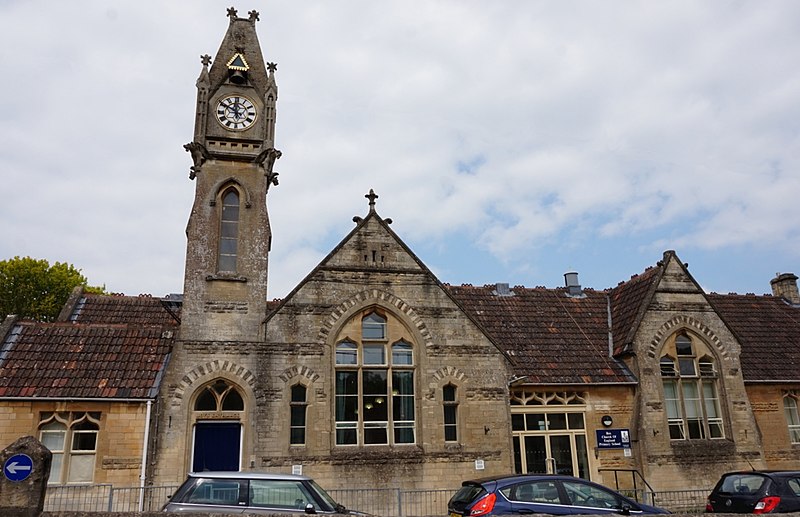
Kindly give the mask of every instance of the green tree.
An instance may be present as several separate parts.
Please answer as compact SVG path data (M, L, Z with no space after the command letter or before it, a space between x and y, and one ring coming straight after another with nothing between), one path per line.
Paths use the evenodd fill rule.
M28 257L16 257L8 260L0 261L0 314L4 318L11 313L21 317L43 321L52 321L56 319L74 287L81 285L93 292L104 292L104 287L87 287L87 280L76 267L70 264L56 262L51 267L47 260Z

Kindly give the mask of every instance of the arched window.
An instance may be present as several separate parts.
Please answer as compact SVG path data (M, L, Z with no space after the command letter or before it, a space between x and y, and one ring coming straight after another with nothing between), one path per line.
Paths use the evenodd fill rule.
M699 340L682 331L666 344L660 359L660 366L670 439L676 440L695 439L724 439L723 419L720 408L717 383L718 377L715 362L705 345Z
M357 316L347 323L342 333L346 336L359 335L360 339L342 337L335 347L335 424L337 445L394 445L415 443L415 372L414 349L409 333L401 323L373 310L369 310L362 316Z
M244 411L244 402L240 393L231 385L223 379L219 379L204 387L202 392L197 397L194 407L195 411L215 412L218 411Z
M100 419L100 413L91 412L67 412L63 413L43 413L40 421L39 430L40 441L53 453L49 480L50 484L63 483L87 483L93 481Z
M218 264L218 270L222 272L235 272L237 268L238 233L239 227L239 207L240 205L238 192L235 188L231 187L222 194L222 211L220 221L220 230Z
M290 445L305 445L306 427L306 412L307 402L306 387L301 384L297 384L291 387L290 416Z
M447 384L442 389L444 417L444 436L446 442L458 442L457 423L457 411L458 407L457 392L457 387L451 384Z
M377 313L376 312L372 312L362 319L362 340L382 340L386 339L386 319Z
M800 416L798 413L798 407L797 398L790 394L784 395L784 412L788 427L791 443L796 444L800 443Z

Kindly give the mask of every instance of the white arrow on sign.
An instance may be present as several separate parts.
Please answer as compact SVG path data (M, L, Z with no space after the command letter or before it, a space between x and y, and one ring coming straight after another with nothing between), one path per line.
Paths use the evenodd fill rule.
M19 471L22 471L31 470L31 466L29 465L21 465L17 462L12 462L6 466L6 470L8 470L8 472L12 474L16 474L18 470Z

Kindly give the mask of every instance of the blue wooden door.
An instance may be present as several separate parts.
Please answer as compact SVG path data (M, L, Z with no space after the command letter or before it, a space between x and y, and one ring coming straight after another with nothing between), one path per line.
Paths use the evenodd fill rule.
M210 423L197 423L195 427L194 446L192 468L192 472L215 471L240 471L241 429L241 424L228 422L218 423Z

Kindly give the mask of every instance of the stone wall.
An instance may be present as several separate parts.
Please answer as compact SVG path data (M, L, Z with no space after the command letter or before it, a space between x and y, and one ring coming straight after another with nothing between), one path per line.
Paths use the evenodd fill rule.
M100 429L98 436L93 484L109 483L119 486L137 486L139 482L143 441L146 422L146 404L139 402L77 402L55 401L8 401L0 407L0 443L11 443L23 436L39 436L39 422L42 414L51 412L70 413L95 412L100 414Z

